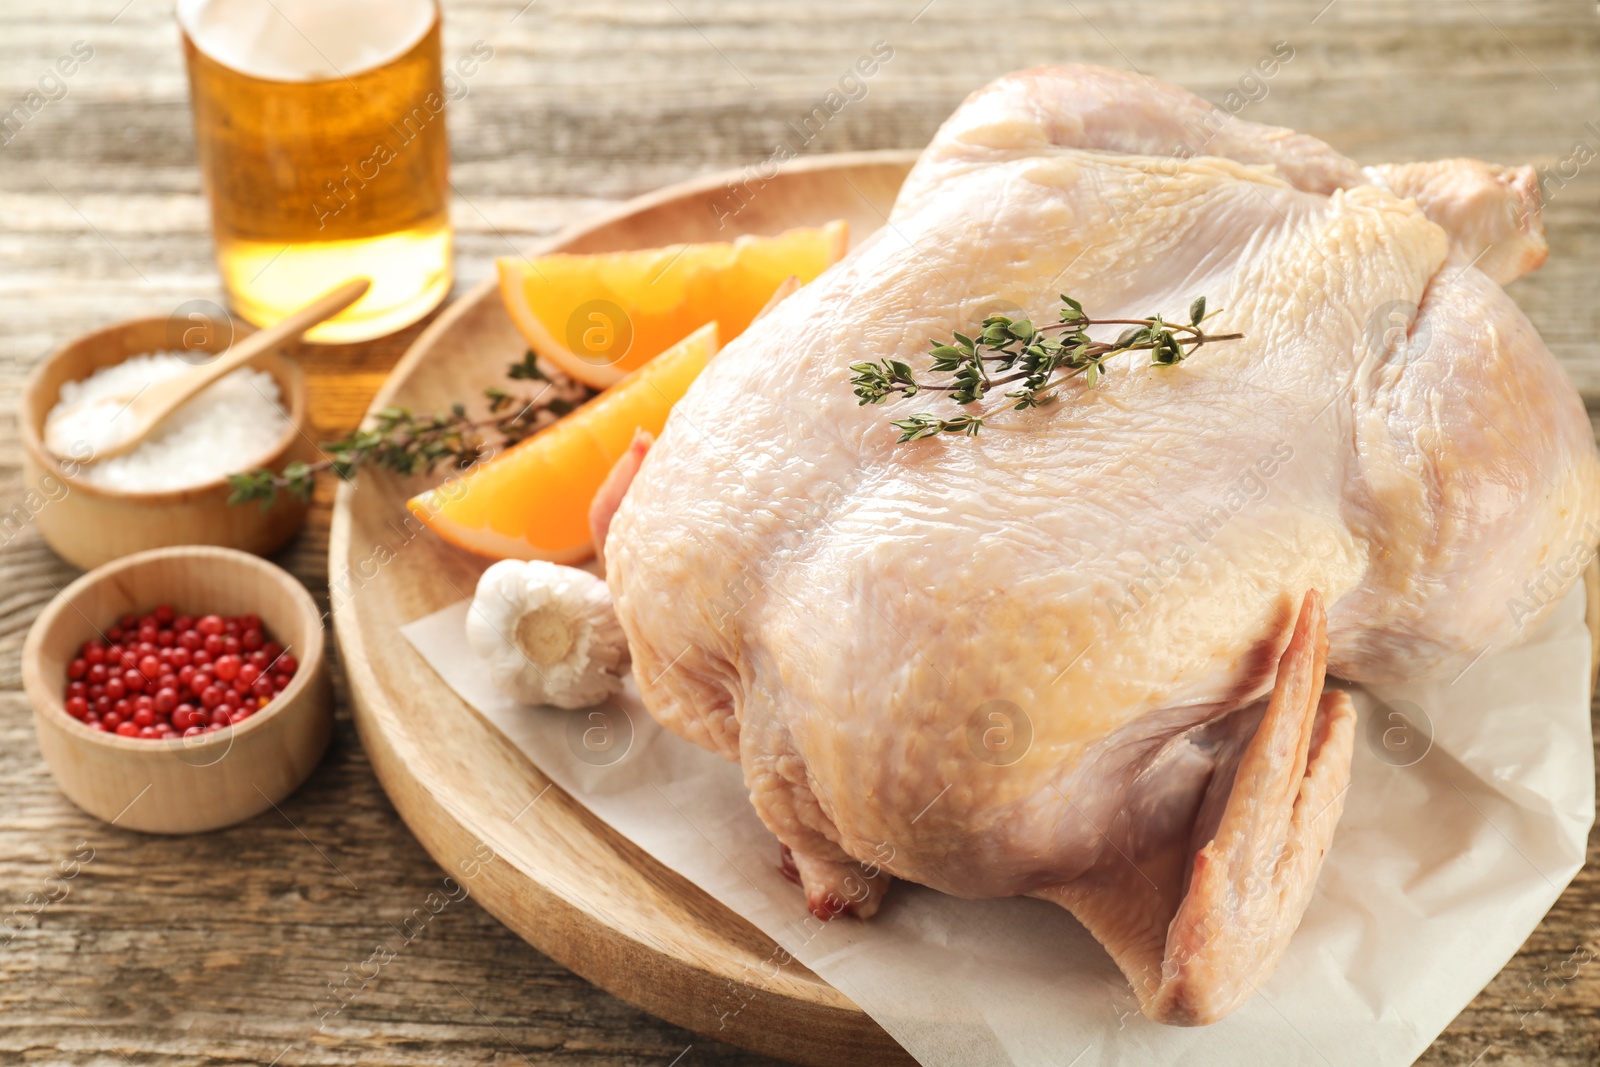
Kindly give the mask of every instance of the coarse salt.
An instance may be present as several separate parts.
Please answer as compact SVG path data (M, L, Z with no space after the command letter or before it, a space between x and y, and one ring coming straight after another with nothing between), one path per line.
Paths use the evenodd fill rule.
M134 416L126 412L126 401L147 386L192 371L195 364L179 353L161 352L133 356L96 372L82 381L63 383L58 401L46 418L46 438L64 438L76 444L67 454L83 463L78 476L93 484L135 492L181 489L205 484L261 463L290 425L276 380L267 372L244 367L222 378L179 407L136 448L123 455L93 462L96 445L103 448L127 433Z

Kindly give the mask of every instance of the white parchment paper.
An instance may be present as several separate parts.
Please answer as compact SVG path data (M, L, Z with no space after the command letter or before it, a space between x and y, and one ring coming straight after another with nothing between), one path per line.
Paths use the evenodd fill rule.
M819 923L807 917L801 892L778 873L778 844L755 817L737 767L662 730L643 708L631 680L615 704L591 713L519 706L497 693L464 638L465 600L402 628L406 637L452 689L493 723L557 784L630 839L749 921L851 998L927 1067L1294 1064L1373 1067L1409 1064L1514 954L1582 864L1595 806L1588 687L1590 649L1580 589L1521 647L1486 654L1461 677L1357 692L1360 726L1347 805L1312 902L1277 972L1241 1010L1210 1028L1180 1029L1149 1023L1108 955L1063 909L1033 900L962 901L905 882L896 883L877 918ZM782 953L745 977L756 988L784 962ZM716 1010L730 1022L743 1007L733 993Z

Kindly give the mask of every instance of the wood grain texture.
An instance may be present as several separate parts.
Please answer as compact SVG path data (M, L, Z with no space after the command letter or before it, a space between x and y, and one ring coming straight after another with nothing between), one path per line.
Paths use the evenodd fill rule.
M1600 160L1576 165L1578 142L1600 150L1600 22L1587 0L1415 3L1380 0L1119 3L1112 0L815 0L809 3L631 0L570 4L446 0L445 55L454 59L481 39L495 50L449 111L460 287L487 276L493 255L530 245L624 197L712 170L759 164L781 143L799 152L920 146L965 93L1004 70L1062 58L1138 68L1219 101L1279 39L1296 55L1240 115L1312 131L1363 162L1461 154L1545 166L1550 262L1511 288L1592 403L1600 402L1600 305L1592 299L1600 246ZM106 828L79 814L52 786L38 754L17 668L22 635L47 600L74 576L25 522L0 530L0 910L16 933L0 933L0 1060L78 1063L484 1063L737 1064L770 1062L690 1035L602 993L526 946L469 899L427 911L444 875L402 825L378 787L341 701L332 751L287 804L229 832L165 840ZM219 298L196 170L176 31L165 0L9 0L0 13L0 112L10 110L76 40L96 50L65 89L0 143L0 388L13 398L34 362L68 337L117 320L166 313L191 297ZM1422 1058L1425 1065L1592 1064L1600 1056L1600 876L1591 864L1507 967ZM305 352L314 427L326 436L352 425L420 326L378 343ZM866 92L807 142L793 128L856 58L881 38L897 51ZM306 529L278 557L325 603L329 492L320 493ZM12 405L0 409L0 514L21 501L21 458ZM338 1011L330 984L350 983L381 941L399 952ZM33 912L83 842L96 851L61 898Z

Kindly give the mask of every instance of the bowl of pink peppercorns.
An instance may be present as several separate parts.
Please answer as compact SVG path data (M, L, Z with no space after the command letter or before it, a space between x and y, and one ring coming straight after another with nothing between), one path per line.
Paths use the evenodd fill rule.
M331 732L331 696L324 653L325 630L315 602L296 578L265 560L241 551L205 546L179 546L129 555L90 572L62 591L38 618L23 647L23 672L43 756L66 796L89 813L119 826L156 833L185 833L228 826L270 808L300 785L321 757Z
M62 706L68 715L96 729L128 737L156 740L220 730L238 724L263 708L286 689L298 668L298 660L267 633L259 615L180 614L172 605L163 602L144 615L125 613L101 635L86 640L68 665Z

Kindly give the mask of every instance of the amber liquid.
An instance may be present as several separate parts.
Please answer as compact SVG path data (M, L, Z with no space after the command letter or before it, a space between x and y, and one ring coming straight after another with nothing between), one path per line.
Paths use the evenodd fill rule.
M198 48L186 28L183 34L200 168L211 207L217 262L234 310L258 326L271 324L320 294L357 275L373 280L364 299L306 335L315 342L349 342L388 334L421 318L444 298L452 283L448 194L448 154L441 75L440 22L436 7L431 25L418 42L396 58L346 76L294 81L263 78L237 71Z

